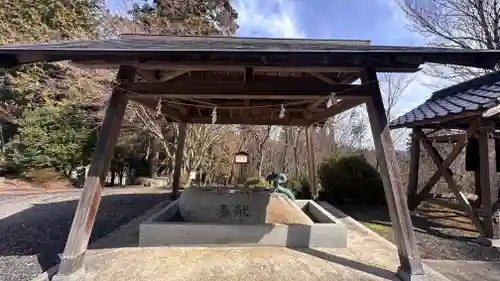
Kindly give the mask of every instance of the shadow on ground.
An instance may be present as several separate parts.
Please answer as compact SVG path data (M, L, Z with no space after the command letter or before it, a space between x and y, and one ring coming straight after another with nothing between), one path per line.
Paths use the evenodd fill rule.
M422 203L412 215L412 220L418 245L422 256L425 259L475 260L492 261L496 261L500 260L500 249L480 245L476 243L477 232L463 211L457 206L450 203L443 199L432 199ZM376 207L362 207L336 205L340 209L357 220L363 223L382 236L392 242L394 242L391 220L386 206Z
M299 251L324 260L328 261L366 273L371 275L389 280L392 280L396 278L396 274L394 272L381 268L373 266L353 260L342 257L321 251L314 249L306 248L301 249L293 249Z
M61 202L34 205L30 208L0 220L0 257L13 256L36 256L42 270L47 270L59 262L59 256L63 251L71 225L78 201L73 200ZM103 196L97 214L90 240L91 243L106 235L118 227L127 223L162 201L168 200L170 195L166 193L158 194L123 194Z

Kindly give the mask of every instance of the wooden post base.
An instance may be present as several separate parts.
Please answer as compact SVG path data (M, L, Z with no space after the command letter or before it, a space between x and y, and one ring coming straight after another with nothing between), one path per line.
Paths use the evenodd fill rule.
M425 274L412 274L405 271L402 267L398 267L397 273L396 274L399 279L403 281L430 281L429 278L427 278Z

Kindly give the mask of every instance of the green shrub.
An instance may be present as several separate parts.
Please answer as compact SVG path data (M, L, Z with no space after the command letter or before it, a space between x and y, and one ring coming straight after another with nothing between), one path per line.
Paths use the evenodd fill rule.
M267 179L260 177L253 177L249 178L245 181L244 186L250 188L266 189L267 188L270 186L268 181L265 180Z
M307 178L305 177L302 177L298 178L290 178L285 186L292 191L297 199L312 199L311 189L310 184Z
M383 185L380 175L376 169L368 163L364 157L356 155L332 157L320 165L318 172L322 187L322 191L320 195L320 200L324 200L333 203L346 203L369 204L383 204L385 201L385 197Z

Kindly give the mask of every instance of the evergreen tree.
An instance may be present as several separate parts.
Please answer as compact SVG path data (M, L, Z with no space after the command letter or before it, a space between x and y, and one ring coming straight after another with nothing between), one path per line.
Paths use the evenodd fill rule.
M49 168L64 173L77 163L88 161L89 153L85 148L86 142L94 137L98 111L103 107L102 98L104 86L110 82L106 75L95 75L94 71L83 71L64 63L36 63L12 69L0 70L0 103L3 108L18 119L18 124L6 132L5 137L10 140L5 151L6 165L20 173L29 168ZM18 1L0 1L0 43L5 44L46 42L52 40L81 39L95 38L99 37L99 28L104 11L104 0L85 1L63 0L18 0Z

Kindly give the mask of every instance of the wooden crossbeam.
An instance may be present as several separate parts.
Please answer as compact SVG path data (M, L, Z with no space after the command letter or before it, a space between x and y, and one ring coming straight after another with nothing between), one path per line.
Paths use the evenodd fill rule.
M255 117L247 116L235 116L229 119L227 116L217 117L215 124L236 124L259 125L264 125L295 126L302 126L307 125L306 121L302 118L290 118L285 116L283 119ZM212 124L212 116L194 116L189 118L187 123ZM275 114L276 117L279 114Z
M451 135L443 135L431 136L427 137L430 141L434 142L443 143L447 143L449 142L454 143L458 142L462 139L463 139L464 134L455 134Z
M331 84L336 84L337 82L330 78L320 73L312 72L310 72L311 75L326 83Z
M355 107L365 102L365 99L351 100L342 99L328 108L320 112L314 114L309 118L306 120L311 124L312 124L323 121L335 115Z
M254 96L260 96L264 97L268 95L297 97L295 96L320 96L324 98L332 92L339 92L339 96L357 98L366 96L366 90L370 85L365 86L346 84L340 84L330 85L320 81L311 83L303 82L299 80L289 81L278 79L274 82L257 82L246 84L239 82L200 82L194 81L187 83L184 81L152 82L134 83L123 83L117 87L128 92L151 96L152 97L168 96L170 97L174 96L179 97L183 96L202 95L207 98L213 98L213 96L227 96L227 98Z
M164 75L157 80L164 82L165 82L182 75L189 72L190 71L184 70L179 70L164 74Z
M438 166L438 170L432 175L426 184L422 189L420 193L413 197L408 204L410 209L413 210L425 199L430 191L442 176L444 170L451 172L449 168L451 164L456 158L467 144L469 140L476 132L480 125L480 119L476 119L471 122L470 126L467 131L467 133L463 135L461 140L455 144L452 150L448 156L443 162L441 166ZM421 141L425 135L420 128L415 128L415 132Z
M161 110L164 115L173 120L177 122L185 122L187 118L187 116L176 109L166 106L162 106ZM133 99L131 98L130 100L147 107L154 110L155 109L157 105L157 101L149 99L150 100L142 99Z
M319 100L324 101L329 95L313 94L257 94L259 95L252 94L248 94L243 96L240 94L233 95L233 94L200 93L192 93L188 94L184 93L163 93L161 94L151 94L130 95L131 98L140 99L163 98L188 99L230 99L240 99L244 98L250 100L305 100L303 99L312 100Z
M122 60L115 62L111 60L78 60L74 59L71 63L81 67L104 68L117 68L121 65L127 65L134 66L138 69L169 70L200 71L239 71L243 72L246 64L242 62L241 65L235 65L235 62L230 61L226 62L218 62L211 64L205 64L198 62L190 62L186 61L182 62L162 61L162 60L143 62L135 60ZM255 72L317 72L330 73L334 72L349 73L358 73L362 70L360 67L340 66L327 66L279 65L265 66L267 65L257 65L253 67ZM416 72L420 67L406 64L402 64L394 67L381 67L376 70L380 72Z
M454 179L453 178L453 174L449 168L448 168L451 163L444 163L444 160L437 150L432 144L430 140L420 131L418 134L421 139L423 145L427 150L429 155L433 160L433 161L439 169L436 173L440 171L442 175L445 179L449 187L452 191L458 200L460 204L464 209L478 231L483 237L485 233L481 222L475 214L473 209L468 201L463 194L458 188Z

